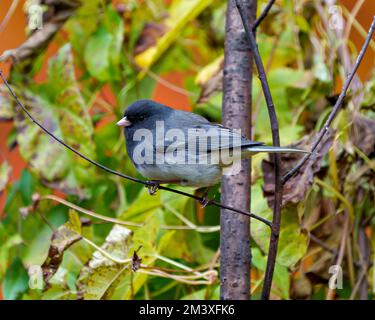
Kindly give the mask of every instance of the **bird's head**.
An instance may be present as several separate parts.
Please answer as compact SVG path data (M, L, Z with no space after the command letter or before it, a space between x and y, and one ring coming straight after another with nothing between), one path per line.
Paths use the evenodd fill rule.
M122 126L126 128L132 126L136 126L141 125L146 122L151 120L153 122L157 120L163 120L173 109L163 105L155 102L151 100L138 100L132 104L127 107L124 113L124 117L119 121L117 123L118 126Z

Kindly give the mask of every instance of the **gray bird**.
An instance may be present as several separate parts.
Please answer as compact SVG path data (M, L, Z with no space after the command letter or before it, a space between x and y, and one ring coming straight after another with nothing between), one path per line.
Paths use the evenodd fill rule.
M211 122L199 115L174 109L150 100L139 100L129 106L125 111L124 116L116 125L124 127L127 152L135 167L143 176L157 184L169 183L202 188L214 185L220 181L223 171L236 172L234 163L240 163L241 159L247 158L259 152L278 153L307 153L307 151L291 148L266 146L262 143L249 140L234 130Z

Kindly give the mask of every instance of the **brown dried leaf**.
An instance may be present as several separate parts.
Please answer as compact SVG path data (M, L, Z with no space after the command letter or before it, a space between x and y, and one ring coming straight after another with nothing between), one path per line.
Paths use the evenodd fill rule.
M48 255L45 261L42 266L44 280L48 283L48 282L53 276L57 271L62 261L64 253L68 248L81 239L81 235L73 230L68 224L64 224L55 231L52 236L51 243L49 250Z
M355 115L353 119L353 124L351 127L351 133L350 137L353 143L357 147L368 156L373 153L375 153L375 121L369 118L365 117L361 115Z
M156 23L150 22L145 24L135 46L134 53L134 55L137 55L147 50L147 49L156 45L158 39L166 33L167 29L165 25L161 23Z
M197 103L205 103L209 101L211 96L215 93L218 92L222 91L223 85L223 74L222 70L211 78L206 84L202 86L202 89L199 97Z
M329 130L322 140L316 151L298 172L284 185L283 194L282 206L286 206L288 204L295 204L303 200L308 189L312 186L314 174L320 171L323 157L328 151L333 142L334 136L333 130ZM270 207L273 208L274 194L274 164L273 160L262 160L262 167L264 180L263 191ZM281 172L284 174L293 168L298 163L301 158L301 154L293 153L283 153L281 156ZM308 150L312 140L312 136L305 136L304 138L292 146L298 148Z
M199 97L196 103L207 103L214 94L223 90L223 71L224 59L222 55L212 63L205 67L198 75L196 79L196 83L201 86L201 92Z
M142 259L137 255L137 252L139 249L136 251L134 251L132 259L132 263L131 268L133 272L136 272L141 266Z

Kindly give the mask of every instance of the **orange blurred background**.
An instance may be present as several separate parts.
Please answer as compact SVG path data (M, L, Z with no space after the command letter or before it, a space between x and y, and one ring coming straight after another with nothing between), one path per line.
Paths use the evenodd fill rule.
M23 10L24 0L20 0L14 10L4 28L0 29L0 56L3 51L18 47L26 38L25 32L26 22L26 17ZM19 179L21 171L26 165L20 155L17 147L12 150L8 150L6 142L7 137L13 126L11 122L2 122L0 125L0 154L2 154L1 161L5 158L13 168L11 179L13 181ZM190 109L188 97L167 87L159 81L153 94L153 99L165 104L178 107L186 110ZM356 17L357 21L361 24L366 31L371 23L375 10L375 0L365 0ZM364 60L360 67L359 72L360 77L364 82L369 76L374 64L374 50L368 50ZM162 78L179 87L183 87L183 73L174 72L168 74L162 75ZM0 26L3 26L3 21L12 4L16 2L11 0L1 0L0 9ZM352 28L350 38L359 50L363 43L363 36L354 28ZM107 85L103 90L101 97L109 103L113 105L115 102ZM355 5L357 1L350 0L340 0L339 3L345 6L351 11ZM57 51L57 46L52 44L49 48L45 60ZM6 195L5 192L0 195L0 216L1 216ZM35 81L42 81L45 76L45 68L42 68L41 72L36 76ZM9 64L0 63L0 67L6 76L9 71ZM106 119L113 121L116 119Z

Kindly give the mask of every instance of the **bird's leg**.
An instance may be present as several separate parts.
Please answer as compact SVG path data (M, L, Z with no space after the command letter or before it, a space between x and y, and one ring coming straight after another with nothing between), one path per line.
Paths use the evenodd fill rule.
M147 183L146 188L147 186L150 195L155 195L158 190L160 185L163 184L172 184L183 185L183 181L177 180L167 180L163 181L159 180L148 180Z
M203 194L202 192L201 200L199 201L202 206L202 208L206 207L209 204L210 200L208 197L208 192L209 194L210 187L207 187L203 189Z
M161 181L154 180L151 180L147 181L146 189L147 187L148 189L149 195L151 195L151 196L156 194L159 188L160 182Z

